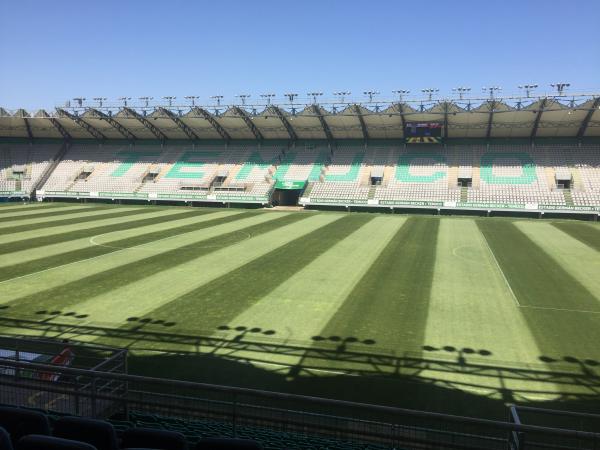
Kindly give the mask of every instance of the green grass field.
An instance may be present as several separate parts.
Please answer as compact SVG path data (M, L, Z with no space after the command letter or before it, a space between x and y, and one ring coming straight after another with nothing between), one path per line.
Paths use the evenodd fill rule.
M35 205L5 204L0 209L0 333L68 338L131 348L131 372L162 376L489 417L505 417L504 403L514 402L569 409L598 410L600 398L600 226L590 222L484 218L408 216L364 213L298 212L197 208L46 203Z

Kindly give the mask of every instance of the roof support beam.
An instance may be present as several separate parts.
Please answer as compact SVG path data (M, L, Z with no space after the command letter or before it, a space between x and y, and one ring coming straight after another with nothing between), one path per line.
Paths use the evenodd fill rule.
M547 103L547 98L543 98L540 103L538 111L537 111L533 126L530 137L531 140L535 139L536 137L539 125L543 112L544 109Z
M263 139L262 133L258 129L245 111L239 107L235 106L232 108L236 115L238 115L245 123L257 140L262 141Z
M290 139L297 142L298 138L293 128L289 122L280 108L276 106L271 106L267 109L274 113L279 119L282 123L284 127L285 127Z
M92 109L88 110L95 116L100 119L104 120L108 123L114 128L124 137L132 141L136 140L136 136L132 133L125 127L119 123L112 117L96 109Z
M25 117L23 117L24 122L29 140L31 141L34 139L29 122L27 118Z
M134 117L136 119L154 135L158 140L164 141L168 139L166 135L163 133L149 121L143 116L138 113L134 110L128 107L123 107L122 111L128 116Z
M489 107L489 114L487 127L486 132L486 140L490 140L492 128L494 111L495 109L497 104L496 100L490 100L488 101Z
M448 139L448 118L449 106L450 106L449 102L445 102L444 105L443 125L444 135L444 139Z
M95 138L99 140L106 140L106 136L97 129L86 122L80 117L60 108L57 108L57 111L60 116L66 117L75 122L75 123L83 128L90 134Z
M187 135L189 139L194 140L199 140L199 138L193 130L187 125L175 114L171 111L163 107L158 108L159 113L167 116Z
M326 122L322 114L318 105L314 103L311 107L311 108L313 112L317 117L326 136L328 141L331 143L334 139L329 127Z
M369 136L367 128L365 123L364 118L360 110L359 106L355 104L353 108L359 120L364 140L367 141L369 140Z
M590 110L586 114L585 118L582 122L577 134L577 137L580 138L584 137L588 126L595 111L600 108L600 97L597 97L594 101Z
M65 140L71 140L72 138L71 136L61 124L53 117L48 117L53 126L56 128Z
M404 137L406 126L404 114L404 109L402 104L401 103L397 103L396 105L395 103L395 107L398 112L400 116L402 131Z
M224 140L228 142L232 139L230 136L225 130L215 119L209 112L204 109L197 107L193 107L191 111L192 112L208 121L210 124L221 137Z

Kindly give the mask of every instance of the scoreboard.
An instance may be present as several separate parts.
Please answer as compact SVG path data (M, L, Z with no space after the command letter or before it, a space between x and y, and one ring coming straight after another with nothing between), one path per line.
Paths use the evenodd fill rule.
M434 122L407 122L405 126L405 137L407 143L441 143L443 126L442 123Z

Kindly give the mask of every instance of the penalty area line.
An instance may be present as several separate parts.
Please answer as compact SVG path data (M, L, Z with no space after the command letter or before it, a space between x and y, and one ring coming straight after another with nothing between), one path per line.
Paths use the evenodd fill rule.
M524 308L535 309L544 310L559 311L566 312L579 313L596 314L600 314L600 311L585 310L581 310L564 308L559 308L549 307L530 305L519 305L520 308Z
M480 230L481 239L482 238L487 248L496 267L500 273L513 299L517 307L522 307L518 300L511 286L498 261L485 236Z

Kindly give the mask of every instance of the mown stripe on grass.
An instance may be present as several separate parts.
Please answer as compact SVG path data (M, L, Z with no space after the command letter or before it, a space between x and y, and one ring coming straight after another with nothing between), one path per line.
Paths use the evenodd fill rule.
M554 222L552 225L562 231L592 248L600 252L600 229L584 224L573 222Z
M340 215L328 214L302 214L306 219L283 226L264 234L253 236L243 232L244 228L269 220L286 213L268 213L244 220L244 226L227 226L227 230L219 233L212 229L212 234L204 240L211 247L215 237L234 230L246 235L247 238L232 246L225 246L209 254L172 268L168 267L157 275L127 285L117 290L90 298L75 305L75 309L94 318L93 323L109 324L114 327L129 323L129 317L142 317L197 288L225 275L262 256L329 223L339 219ZM126 342L116 342L115 345L126 345ZM74 325L79 325L81 321L74 321Z
M85 277L75 281L20 298L8 304L10 316L31 315L36 311L46 309L50 310L67 308L100 293L104 294L140 280L153 276L168 268L172 268L220 249L237 243L247 238L244 234L236 231L218 236L212 239L208 247L204 241L195 242L176 249L166 251L132 263L124 265ZM306 216L298 215L286 215L263 223L242 229L246 233L253 235L258 235L297 221L302 220ZM258 213L248 212L235 216L238 220L242 217L250 217ZM229 220L225 219L217 219L223 223Z
M269 218L274 216L261 214L253 217L232 222L190 233L183 234L104 255L74 262L72 264L57 266L22 277L18 277L0 283L0 303L5 304L11 301L81 279L83 277L140 261L146 258L202 240L210 244L210 240L218 236L266 221L263 217ZM127 237L138 231L153 232L158 230L177 226L167 222L110 234L110 236ZM204 220L208 218L224 217L228 215L221 212L214 215L183 219L177 222L189 223L190 220ZM116 295L110 290L106 296L102 297L102 289L95 296L87 299L81 299L82 304L96 298L106 298L113 299ZM123 310L122 306L113 308L107 307L112 303L105 300L99 304L107 310ZM150 280L146 279L138 283L133 283L127 286L150 286ZM167 278L162 283L172 288L175 277ZM190 278L198 279L198 270L190 274ZM178 275L181 270L181 265L172 270ZM155 289L150 291L149 296L155 295L159 292ZM128 296L129 302L141 302ZM156 276L152 280L161 278ZM176 284L181 285L179 279ZM239 243L236 247L242 247ZM119 293L119 297L125 297Z
M258 213L247 212L221 218L211 219L204 221L142 234L126 238L106 241L101 244L36 259L3 267L0 273L0 281L3 281L48 269L54 267L104 255L144 244L213 226L219 225L246 217L250 217ZM196 218L209 215L214 211L202 211L192 215ZM163 222L167 223L175 219L170 218Z
M585 310L600 311L600 305L593 295L576 279L572 276L555 260L531 240L516 226L512 223L503 221L478 220L477 223L518 301L521 306L556 308L567 308L573 310Z
M0 228L0 235L5 235L36 230L45 230L58 227L69 226L91 222L140 214L146 212L143 208L127 209L115 211L113 208L110 212L104 211L109 208L100 208L93 210L96 211L101 210L105 212L101 214L96 214L86 215L82 217L70 217L65 219L28 224L23 224L2 228Z
M161 211L161 215L135 220L130 220L113 224L109 224L100 226L68 231L66 232L36 237L0 244L0 254L5 254L47 245L65 242L106 233L144 226L192 216L205 213L194 210L174 213ZM147 214L153 212L140 207L140 211L136 211L136 214ZM129 218L133 217L125 216Z
M545 221L518 221L514 224L532 241L541 248L559 265L596 297L600 307L600 253L574 237Z
M76 219L89 216L105 214L110 211L115 211L117 208L84 208L86 209L75 210L66 212L63 214L57 215L50 217L43 217L39 218L35 216L30 216L18 217L13 220L0 223L0 231L8 228L26 226L43 223L52 223L72 218ZM124 207L121 209L125 211L140 208L137 206L133 206L129 207Z
M23 205L15 202L10 202L8 203L4 202L0 204L0 216L6 214L16 211L46 210L53 208L65 207L65 204L57 203L36 203Z
M433 358L455 358L462 349L462 355L468 363L489 363L500 361L537 364L540 351L526 321L522 316L503 277L490 252L484 238L473 219L441 219L436 252L436 258L425 338L428 355ZM424 377L434 376L441 383L459 382L464 375L458 371L434 371L422 373ZM494 376L479 376L476 383L482 388L496 389L499 380ZM516 390L533 389L537 381L530 384L528 380L515 381L511 384ZM456 352L448 351L448 347L454 348ZM548 390L549 382L543 386Z
M436 246L439 223L439 219L419 218L412 217L406 221L348 296L346 300L320 333L320 345L325 345L333 335L339 338L334 345L349 339L354 342L368 342L375 347L400 353L405 351L420 352L424 339L436 253ZM307 360L305 364L312 364Z
M229 324L231 320L260 300L333 246L370 221L372 217L366 215L344 216L301 237L289 242L262 256L179 297L146 315L159 320L175 322L177 331L196 332L200 329L204 332L216 331L216 327Z
M597 344L600 340L600 317L598 303L584 287L514 225L510 223L484 220L477 223L480 228L522 307L518 309L525 318L541 352L540 361L554 366L563 371L567 369L564 361L571 362L573 370L579 372L583 364L574 359L600 361L600 351ZM566 394L578 390L575 384L561 382L562 392ZM580 312L584 310L591 310L597 313Z
M106 207L92 207L79 205L65 207L63 206L50 208L50 212L47 208L41 208L37 207L27 211L18 211L14 210L0 214L0 223L3 223L18 220L33 219L57 216L90 210L102 209L106 209Z

